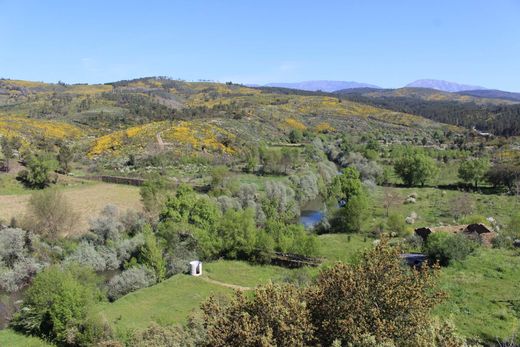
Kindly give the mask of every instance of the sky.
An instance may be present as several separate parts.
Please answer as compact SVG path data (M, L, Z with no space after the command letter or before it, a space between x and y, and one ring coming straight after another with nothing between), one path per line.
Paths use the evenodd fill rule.
M67 0L0 0L0 77L50 82L85 83L101 83L147 76L166 76L188 80L207 80L262 84L270 82L293 82L309 80L339 80L364 82L390 88L400 87L416 79L431 78L520 92L520 0L379 0L308 1L304 0L173 0L169 1Z

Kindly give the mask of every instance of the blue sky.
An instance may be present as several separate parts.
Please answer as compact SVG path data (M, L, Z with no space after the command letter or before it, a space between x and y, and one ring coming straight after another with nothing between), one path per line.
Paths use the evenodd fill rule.
M289 82L318 79L349 80L376 84L385 87L398 87L419 78L433 78L520 92L520 0L440 0L330 1L256 0L110 1L83 0L73 1L0 0L0 77L54 82L58 81L98 83L145 76L160 75L191 80L205 79L246 83Z

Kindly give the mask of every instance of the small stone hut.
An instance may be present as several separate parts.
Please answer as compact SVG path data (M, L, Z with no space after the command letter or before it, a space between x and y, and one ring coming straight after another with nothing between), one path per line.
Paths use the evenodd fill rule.
M423 239L425 242L431 233L440 232L445 232L455 234L463 234L469 238L479 242L486 246L491 246L493 240L498 234L485 225L480 223L474 223L476 224L462 225L454 225L435 227L423 227L415 229L415 233Z

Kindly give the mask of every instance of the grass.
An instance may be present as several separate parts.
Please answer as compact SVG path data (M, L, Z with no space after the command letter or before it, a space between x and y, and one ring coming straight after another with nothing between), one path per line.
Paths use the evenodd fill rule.
M398 197L396 204L389 209L390 214L398 214L404 217L408 216L413 212L418 213L418 218L416 222L412 227L427 226L434 226L440 223L449 224L456 224L462 222L459 220L455 220L453 214L454 206L456 199L463 199L464 204L472 206L472 210L471 214L481 215L485 217L493 217L501 224L507 224L511 215L511 211L518 210L518 198L513 196L492 194L486 194L471 192L466 193L455 190L441 190L434 188L419 188L421 187L409 188L377 187L372 193L372 199L374 202L374 206L371 212L372 220L369 227L373 228L379 223L386 220L385 211L383 207L384 191L394 192ZM417 193L418 197L416 203L406 204L404 202L407 196L413 193Z
M75 181L77 182L69 186L59 186L63 191L64 196L70 201L73 210L79 214L79 218L77 223L75 232L80 233L85 232L88 228L89 219L95 217L106 205L111 204L115 205L122 210L131 209L141 209L142 205L140 201L139 189L137 187L113 184ZM32 191L27 191L23 194L11 195L4 195L3 190L0 190L0 220L4 220L8 221L13 217L20 218L25 211Z
M27 193L28 190L24 187L22 183L16 180L14 175L8 174L0 174L0 195L17 195Z
M173 324L185 322L191 312L197 309L203 301L211 295L230 295L234 290L216 283L209 283L205 279L186 275L176 275L160 284L131 293L112 303L102 303L94 310L118 331L126 331L130 329L141 329L147 327L152 321L161 324ZM237 286L252 288L270 281L275 282L298 280L301 276L309 278L317 274L318 269L290 269L269 265L255 265L242 261L234 261L221 260L203 264L203 276L215 281ZM324 256L333 261L340 260L349 260L362 249L371 245L371 240L365 241L361 235L353 235L349 243L347 235L341 234L319 236L320 256Z
M230 180L234 180L240 184L255 184L258 188L259 191L265 191L265 186L267 181L278 181L283 183L288 184L289 180L287 176L281 175L270 175L260 176L255 174L239 173L233 173L230 178Z
M251 287L256 287L257 285L264 284L270 281L274 282L281 281L291 275L292 270L276 266L268 265L255 265L242 261L232 261L220 260L218 261L204 264L204 275L211 279L240 286Z
M511 251L492 249L480 249L476 254L469 257L463 262L457 263L442 270L440 280L441 288L446 291L449 296L446 302L438 307L434 313L442 317L451 317L459 331L465 336L495 342L499 339L505 339L516 334L518 344L519 340L518 335L520 328L520 268L520 256Z
M36 337L27 336L17 333L10 329L0 330L0 346L7 347L51 347L54 346Z
M112 303L104 303L95 308L95 312L105 319L118 331L126 331L130 329L139 329L146 328L152 321L161 324L173 324L186 322L190 312L197 309L203 301L211 295L228 295L233 292L231 289L215 284L207 282L201 278L185 275L177 275L157 285L131 293Z
M319 244L319 257L325 257L329 263L338 261L347 262L352 262L364 250L372 246L372 239L358 234L326 234L318 236Z

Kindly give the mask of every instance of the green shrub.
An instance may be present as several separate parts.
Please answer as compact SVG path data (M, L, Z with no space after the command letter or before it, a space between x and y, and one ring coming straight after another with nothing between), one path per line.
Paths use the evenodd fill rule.
M11 323L15 329L45 338L61 344L69 343L75 339L87 315L89 309L95 302L100 301L102 296L97 286L98 281L92 270L75 266L64 268L57 266L52 266L38 274L25 294L23 304L19 313L15 315Z
M388 218L386 224L387 229L390 233L394 233L397 235L401 236L405 235L406 231L406 224L404 219L401 215L397 214L391 214Z
M116 300L118 298L136 290L150 286L156 283L156 277L154 271L144 266L136 266L124 271L120 274L113 277L108 284L108 296L110 300Z
M367 210L369 205L368 199L364 194L354 196L349 200L344 207L337 210L331 221L331 227L333 231L352 233L361 231L368 214Z
M459 261L464 259L476 249L477 243L471 240L464 235L458 234L453 234L442 232L437 232L429 235L424 247L424 251L431 261L438 261L440 265L445 266L449 265L453 261Z
M26 164L27 169L23 170L19 173L18 178L27 186L31 188L43 189L51 184L54 179L51 174L58 166L56 161L54 158L50 159L47 154L43 154L38 156L32 155L27 159Z

